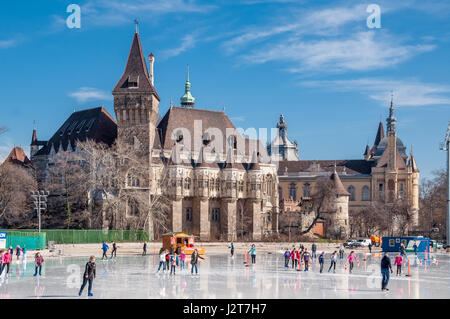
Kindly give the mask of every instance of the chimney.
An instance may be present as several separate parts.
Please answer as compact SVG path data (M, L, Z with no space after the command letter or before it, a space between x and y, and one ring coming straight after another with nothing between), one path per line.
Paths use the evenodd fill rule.
M149 60L149 78L152 85L154 86L154 76L153 69L154 61L155 59L153 54L151 53L150 53L148 58Z

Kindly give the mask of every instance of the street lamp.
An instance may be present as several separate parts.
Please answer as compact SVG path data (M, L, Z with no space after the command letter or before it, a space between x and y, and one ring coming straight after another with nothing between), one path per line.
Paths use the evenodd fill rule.
M47 207L47 198L49 194L49 191L45 191L41 190L42 191L31 192L31 195L33 199L34 205L34 210L37 210L38 216L38 228L39 234L41 231L41 211L44 211Z
M449 120L446 136L443 143L441 143L441 145L440 149L447 152L447 204L446 225L446 239L447 251L450 251L450 122Z

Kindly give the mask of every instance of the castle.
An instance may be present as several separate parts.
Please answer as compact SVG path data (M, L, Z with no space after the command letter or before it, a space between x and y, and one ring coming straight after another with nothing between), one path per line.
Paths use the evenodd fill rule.
M236 240L238 234L260 240L263 235L277 230L278 199L278 182L276 165L270 163L270 158L261 142L241 135L224 112L195 108L195 100L190 91L189 72L185 85L185 93L181 98L179 107L171 105L166 114L159 119L159 106L160 98L155 88L153 67L155 59L152 53L148 57L148 69L143 52L138 31L136 29L124 73L113 90L115 121L103 107L73 113L49 141L39 141L34 130L31 146L31 160L38 169L41 183L47 182L48 168L52 164L59 151L77 152L76 144L89 138L110 145L118 138L138 148L140 157L144 159L148 167L146 176L133 176L133 167L122 167L118 173L127 175L125 188L131 191L147 192L149 198L162 192L159 182L166 173L170 182L164 191L170 200L169 219L169 229L174 232L184 231L192 233L202 240L224 239ZM140 212L126 199L118 213L130 225L137 216L147 212ZM112 220L104 219L101 226L105 229L113 229L117 227ZM154 223L149 219L144 227L152 233Z

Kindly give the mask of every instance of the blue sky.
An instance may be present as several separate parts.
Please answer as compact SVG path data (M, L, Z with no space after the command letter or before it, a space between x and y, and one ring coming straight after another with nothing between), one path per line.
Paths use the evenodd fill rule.
M7 2L0 7L0 124L8 127L10 131L0 136L0 156L5 156L15 144L22 146L28 154L34 120L40 139L48 139L72 111L103 105L114 115L111 91L123 72L135 27L132 21L137 17L144 51L155 55L155 86L161 98L160 115L165 113L172 97L176 106L183 92L186 73L186 64L190 64L190 80L197 107L218 110L223 108L237 127L274 127L281 113L285 114L290 138L298 140L301 159L361 159L367 141L372 146L379 120L387 117L390 93L393 89L399 137L409 149L411 145L423 177L444 166L446 154L437 147L444 137L450 115L450 5L449 1L413 0L392 1L248 0L237 1L163 0L56 1ZM81 29L69 29L66 25L66 7L72 3L81 5ZM381 29L368 29L366 7L373 2L381 7Z

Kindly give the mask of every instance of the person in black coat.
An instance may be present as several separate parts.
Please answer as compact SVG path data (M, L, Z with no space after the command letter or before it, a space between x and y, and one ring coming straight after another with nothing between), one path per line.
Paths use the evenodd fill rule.
M81 287L79 292L79 296L81 296L83 290L87 283L89 283L88 288L88 296L93 296L92 291L91 293L93 281L96 276L95 256L91 256L89 260L90 261L86 263L85 270L83 277L83 283Z
M389 281L390 273L394 272L393 271L391 266L391 262L390 257L389 257L387 252L386 252L381 260L381 265L382 281L381 290L389 290L387 287Z

